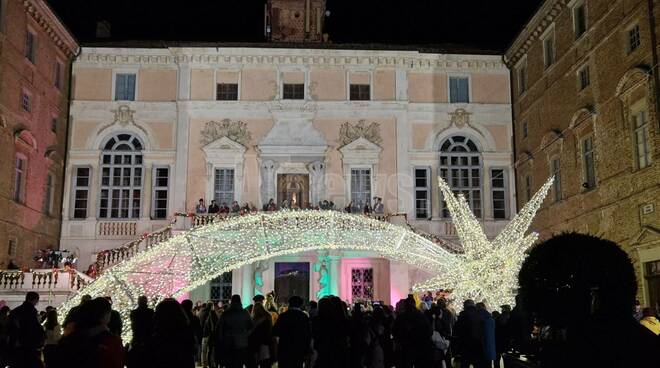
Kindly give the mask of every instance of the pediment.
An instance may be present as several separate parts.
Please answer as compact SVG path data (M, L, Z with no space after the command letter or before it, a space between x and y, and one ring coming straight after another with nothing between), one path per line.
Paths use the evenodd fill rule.
M352 151L373 152L379 153L382 149L382 148L364 137L360 137L347 144L339 149L340 152L345 153Z
M638 245L642 245L649 242L660 240L660 229L648 225L643 227L640 233L634 238L633 244Z
M216 140L205 145L202 149L207 155L213 153L223 153L221 152L230 153L243 153L246 151L246 147L239 143L231 139L226 136L224 136Z

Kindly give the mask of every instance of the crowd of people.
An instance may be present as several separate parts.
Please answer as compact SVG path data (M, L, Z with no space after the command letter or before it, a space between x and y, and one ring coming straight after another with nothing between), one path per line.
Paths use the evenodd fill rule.
M491 311L486 303L464 300L458 314L447 292L410 295L392 307L380 302L357 302L351 305L334 295L306 303L296 295L278 307L272 294L255 296L246 309L239 295L232 296L229 303L178 301L171 298L160 300L153 309L145 296L138 298L136 308L130 312L130 326L123 325L120 313L112 308L112 298L83 296L79 305L70 310L60 326L56 309L48 306L43 313L36 312L40 294L28 292L23 304L10 311L7 306L0 309L0 366L36 368L85 367L117 368L124 367L187 367L262 368L266 367L295 368L475 367L540 367L544 368L603 367L659 367L660 342L657 309L642 308L640 303L633 303L636 290L634 271L627 255L613 243L581 235L553 238L535 247L524 263L519 276L520 287L514 309L507 305ZM577 241L583 249L568 252ZM121 340L130 330L132 338L129 342ZM587 257L596 258L596 262L585 262Z
M247 202L242 205L235 201L230 205L223 201L219 206L215 200L211 200L210 204L207 206L204 199L200 198L195 208L196 215L209 214L243 215L260 211L255 205ZM262 206L261 210L267 212L282 210L297 210L301 209L312 210L336 210L336 206L334 202L330 200L324 200L320 201L315 205L311 203L302 206L294 201L284 200L278 205L272 197L269 201ZM368 200L362 201L350 201L343 210L348 213L362 213L368 215L374 214L379 215L384 215L384 205L381 197L373 197L373 201Z

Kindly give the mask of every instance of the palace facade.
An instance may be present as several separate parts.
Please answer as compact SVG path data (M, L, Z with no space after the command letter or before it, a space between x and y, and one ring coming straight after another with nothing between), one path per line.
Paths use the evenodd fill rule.
M438 190L436 177L441 174L457 192L463 192L490 236L496 235L515 211L509 72L498 55L471 55L371 49L293 48L252 45L245 47L180 45L169 47L83 47L73 66L73 91L61 247L77 251L81 270L96 260L96 254L168 225L176 212L193 213L199 200L253 205L259 209L271 199L305 209L327 199L340 211L353 202L353 210L360 212L366 203L382 197L385 213L404 213L414 227L453 241L456 235ZM418 270L380 258L377 254L342 251L324 255L332 258L336 290L346 299L365 298L390 302L406 295L411 283L424 277ZM223 299L233 290L249 297L255 285L255 267L263 268L263 291L288 289L286 275L304 275L300 293L313 299L318 287L315 265L321 255L311 252L248 266L222 277L195 292L196 299Z
M555 175L556 180L552 190L531 227L544 238L566 231L594 234L616 242L626 250L634 261L638 276L640 301L644 306L660 307L660 186L660 124L658 118L658 22L660 10L656 1L547 0L523 29L504 56L512 71L512 83L518 202L519 209L545 181L548 176Z

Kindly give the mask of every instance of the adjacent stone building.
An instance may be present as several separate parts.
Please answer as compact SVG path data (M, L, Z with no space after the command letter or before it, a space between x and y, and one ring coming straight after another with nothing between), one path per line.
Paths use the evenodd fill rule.
M555 175L555 184L532 227L545 238L562 231L575 231L594 234L620 243L636 262L640 284L640 300L647 305L657 306L660 301L660 129L658 117L658 26L660 18L660 4L656 1L547 0L527 24L506 52L505 61L511 69L514 122L515 158L518 209L522 206L550 175Z
M2 0L0 4L0 268L5 268L11 258L19 266L31 267L33 258L39 249L52 248L56 250L59 244L61 221L61 199L66 151L70 64L78 49L77 42L43 0Z

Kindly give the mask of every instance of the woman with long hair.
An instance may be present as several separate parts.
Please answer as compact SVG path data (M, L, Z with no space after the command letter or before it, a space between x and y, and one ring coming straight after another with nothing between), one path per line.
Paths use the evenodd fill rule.
M196 350L194 333L190 326L189 320L180 304L175 299L167 298L160 302L157 306L154 315L153 335L148 339L147 346L147 351L150 358L150 366L154 368L176 367L187 368L195 368L195 356Z
M57 345L62 335L62 329L58 321L58 316L55 308L48 311L46 319L44 326L46 334L46 338L43 353L46 367L54 366L55 362L55 355L57 351Z
M249 345L251 352L258 367L263 368L271 367L272 363L271 359L272 355L270 349L272 344L273 336L272 330L273 326L272 318L271 314L267 311L261 303L256 303L253 308L252 313L252 318L254 323L254 327L249 337Z

